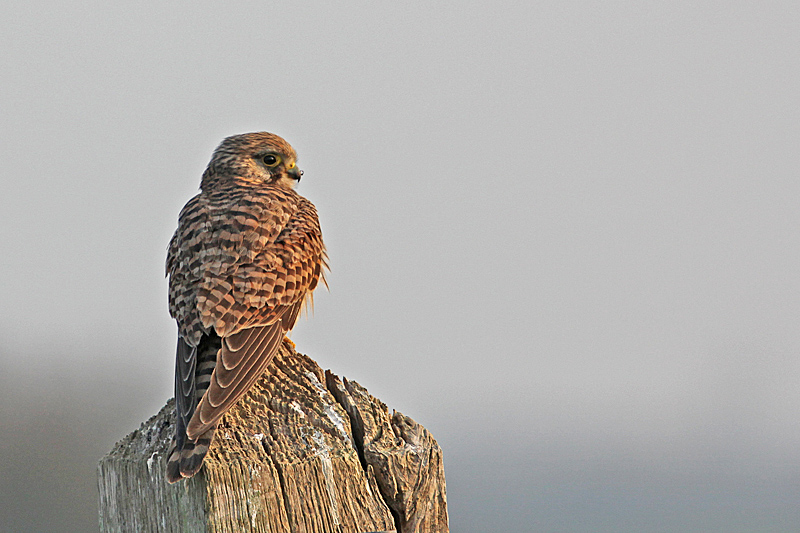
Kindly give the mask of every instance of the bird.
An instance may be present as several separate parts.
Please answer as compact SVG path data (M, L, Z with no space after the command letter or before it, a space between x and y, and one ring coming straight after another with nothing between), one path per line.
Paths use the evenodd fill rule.
M174 389L176 419L175 434L166 456L166 478L171 483L194 476L201 468L221 417L247 392L267 368L304 306L313 303L313 292L321 280L327 287L328 258L315 205L294 190L304 173L297 167L297 154L288 142L273 133L255 132L226 137L215 150L201 178L200 193L190 199L180 212L177 228L168 245L166 274L169 279L169 311L178 326Z

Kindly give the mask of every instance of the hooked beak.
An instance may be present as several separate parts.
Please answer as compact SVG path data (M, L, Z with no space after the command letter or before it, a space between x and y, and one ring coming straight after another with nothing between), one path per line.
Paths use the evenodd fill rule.
M299 182L300 181L303 174L303 171L298 168L297 166L294 166L286 171L289 177L297 182Z

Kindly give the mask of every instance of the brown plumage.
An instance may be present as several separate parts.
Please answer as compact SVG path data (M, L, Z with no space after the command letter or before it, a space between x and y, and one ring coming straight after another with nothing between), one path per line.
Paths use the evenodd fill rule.
M302 175L296 165L297 154L288 143L274 134L260 132L227 137L216 150L201 180L201 193L191 199L181 211L178 227L169 244L166 270L169 277L169 309L179 328L175 375L176 433L167 461L167 478L171 483L192 476L200 469L220 418L250 387L268 366L286 333L293 327L303 305L308 301L327 267L326 256L315 206L292 190Z

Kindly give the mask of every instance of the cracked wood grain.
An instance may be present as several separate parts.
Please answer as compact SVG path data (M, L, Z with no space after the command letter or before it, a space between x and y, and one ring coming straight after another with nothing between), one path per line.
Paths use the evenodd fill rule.
M173 399L160 412L118 443L98 464L100 531L298 533L398 531L402 533L448 532L445 483L441 449L426 429L397 412L389 416L388 408L356 383L322 371L314 361L284 343L269 369L252 389L223 418L200 475L173 485L166 483L164 457L175 427Z

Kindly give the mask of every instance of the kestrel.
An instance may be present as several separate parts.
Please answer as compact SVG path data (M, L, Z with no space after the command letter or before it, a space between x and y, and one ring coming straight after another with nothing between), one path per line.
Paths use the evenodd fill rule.
M201 180L201 192L189 201L180 213L178 227L169 244L166 269L169 280L169 310L179 329L175 373L176 433L167 458L167 478L170 483L193 476L200 468L221 417L257 380L273 358L286 334L294 325L301 309L310 298L328 265L316 209L312 203L293 191L303 173L296 165L297 153L284 139L271 133L260 132L232 136L225 139L214 152Z

